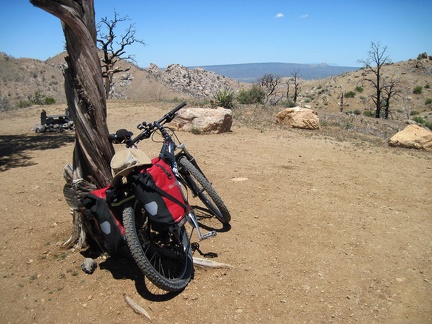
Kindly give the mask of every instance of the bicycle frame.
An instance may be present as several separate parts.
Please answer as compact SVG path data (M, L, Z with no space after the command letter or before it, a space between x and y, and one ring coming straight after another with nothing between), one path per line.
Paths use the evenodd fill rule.
M162 159L170 165L176 178L187 190L188 186L187 182L179 172L177 161L184 156L202 175L208 182L208 180L196 161L186 148L184 144L180 143L177 145L171 135L167 131L164 126L164 124L173 120L176 115L176 112L185 106L187 102L183 102L158 120L152 123L143 122L136 127L142 131L134 138L132 138L132 133L125 130L119 138L115 134L110 135L110 140L115 142L118 138L129 148L137 148L136 144L140 141L144 139L150 138L157 129L161 134L163 141L159 156ZM196 215L191 208L191 210L186 217L188 221L197 231L200 240L216 235L216 231L210 231L205 234L201 233ZM194 188L192 192L195 197L201 193L195 192L198 188ZM125 131L127 135L123 136Z
M159 129L164 137L164 141L160 152L159 157L169 163L172 169L174 174L179 182L182 183L185 188L187 188L185 181L179 173L176 160L182 156L185 156L199 169L193 157L187 150L184 144L181 144L177 146L171 136L165 130L162 125L155 123L155 127ZM199 226L198 221L192 208L186 216L188 222L197 230L197 234L200 240L203 240L214 236L218 233L214 230L203 234L202 233ZM175 149L180 149L179 153L175 154Z

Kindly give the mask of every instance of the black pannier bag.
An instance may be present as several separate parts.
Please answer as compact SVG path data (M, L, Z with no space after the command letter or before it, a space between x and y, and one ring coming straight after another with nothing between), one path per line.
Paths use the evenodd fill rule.
M152 161L153 165L140 173L132 176L132 188L136 197L142 202L151 222L156 225L169 226L181 221L189 210L189 205L186 203L178 182L169 165L162 159L157 158Z
M84 197L83 202L86 209L86 216L88 221L94 221L98 232L102 237L106 251L112 253L117 251L125 242L125 234L123 225L121 222L122 208L109 205L106 199L107 191L111 187L105 187L105 188L94 190L92 191Z

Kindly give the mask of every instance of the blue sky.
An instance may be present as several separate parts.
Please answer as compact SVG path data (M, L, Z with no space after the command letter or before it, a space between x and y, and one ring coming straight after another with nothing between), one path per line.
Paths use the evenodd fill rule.
M139 67L148 67L151 62L161 67L174 63L186 66L270 62L301 63L326 63L347 66L359 66L358 60L367 58L371 42L379 42L388 48L388 54L393 62L416 58L419 53L426 52L432 56L432 0L382 0L344 1L336 0L304 1L262 0L134 0L95 0L96 22L102 17L112 18L115 10L121 16L128 16L131 20L116 30L119 35L131 22L136 25L137 37L145 42L146 46L136 44L128 48L128 54L134 54ZM0 51L17 58L26 57L44 60L64 51L64 38L59 19L32 5L26 0L0 0Z

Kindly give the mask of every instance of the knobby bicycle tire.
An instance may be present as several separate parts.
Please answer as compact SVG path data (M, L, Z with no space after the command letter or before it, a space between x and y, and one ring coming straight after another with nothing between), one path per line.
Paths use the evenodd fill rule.
M193 263L191 246L188 235L184 226L178 229L178 234L166 229L159 231L154 230L151 225L141 202L137 200L134 204L127 207L123 210L123 219L126 241L133 258L140 269L144 274L154 285L163 290L172 292L179 291L186 287L192 277L193 271Z
M228 224L231 220L231 216L225 204L212 185L202 173L202 172L195 167L185 156L184 156L179 159L178 163L180 167L179 171L185 181L194 194L200 198L200 199L208 209L220 222L224 224Z

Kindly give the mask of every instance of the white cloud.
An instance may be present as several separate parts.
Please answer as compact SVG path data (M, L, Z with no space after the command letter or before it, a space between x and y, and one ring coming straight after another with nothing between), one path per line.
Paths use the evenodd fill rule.
M283 18L284 16L284 14L283 13L279 13L277 14L276 14L275 18Z
M303 14L305 15L301 15L300 18L304 19L309 17L309 15L307 14Z

